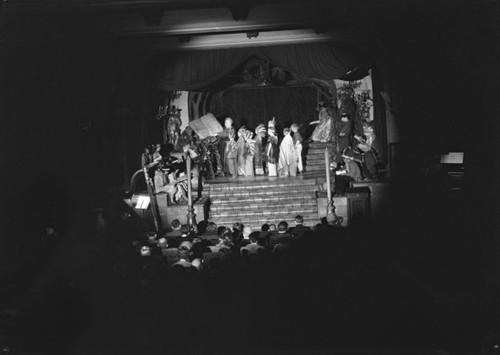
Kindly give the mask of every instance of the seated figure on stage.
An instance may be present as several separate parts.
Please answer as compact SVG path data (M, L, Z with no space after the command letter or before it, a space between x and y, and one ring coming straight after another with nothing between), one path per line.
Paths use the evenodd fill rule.
M262 123L256 127L255 132L255 153L254 157L255 175L264 175L264 162L265 158L264 151L264 141L267 134L265 125Z
M310 123L310 125L317 124L317 125L310 138L313 142L328 142L332 140L333 118L333 111L332 113L333 108L327 107L324 103L320 103L319 114L319 119Z
M341 175L346 176L353 180L353 181L357 182L362 180L362 176L360 168L358 164L362 164L362 156L358 153L351 147L347 147L342 153L342 157L345 165L344 169L336 171L336 175Z
M187 178L185 174L185 162L181 161L167 154L162 160L161 164L155 165L154 181L155 193L166 192L168 195L168 201L169 205L178 203L180 201L187 198Z
M276 166L279 158L278 139L275 128L271 126L268 130L268 136L266 148L266 159L268 174L270 176L277 176L277 170Z
M283 131L284 137L280 145L279 159L278 164L278 170L279 176L296 176L297 170L297 156L295 147L293 141L293 139L290 134L290 128L285 128Z
M379 154L374 145L375 137L374 131L372 126L368 124L363 124L363 136L359 135L354 135L356 143L356 150L359 151L363 158L363 161L361 165L363 174L365 178L372 179L376 178L378 173L378 166L380 163L380 158Z

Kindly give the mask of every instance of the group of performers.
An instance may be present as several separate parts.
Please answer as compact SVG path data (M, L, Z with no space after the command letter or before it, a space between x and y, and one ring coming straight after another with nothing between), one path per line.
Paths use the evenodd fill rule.
M170 204L175 204L182 200L187 198L187 185L186 166L184 160L170 154L170 152L165 151L165 147L158 143L153 145L146 146L141 157L141 164L146 176L146 180L151 180L155 193L164 192L168 194Z
M267 123L267 126L262 123L258 124L253 132L244 126L240 127L237 131L233 126L233 120L228 116L224 123L224 130L220 136L220 145L223 164L223 172L225 176L231 176L235 178L239 176L257 176L261 175L274 176L294 176L303 172L302 157L302 138L299 132L299 126L293 123L290 128L283 128L283 137L279 144L278 137L278 133L276 127L276 119L274 118Z
M340 113L330 105L321 103L319 110L319 120L309 123L317 125L310 139L316 142L332 142L334 146L332 167L335 171L337 175L347 175L355 181L359 181L365 179L377 179L379 167L383 164L381 164L380 156L375 146L375 142L376 136L371 122L360 120L356 125L354 121L346 112Z
M220 135L220 141L219 145L224 176L231 176L235 178L239 176L249 177L262 175L273 176L295 176L303 171L301 155L302 149L302 138L298 130L299 126L295 123L289 128L283 129L283 137L280 144L279 144L275 118L269 121L266 127L262 122L257 126L253 132L243 125L237 131L233 125L233 120L229 117L225 119L224 130Z
M185 197L186 168L184 155L188 152L197 164L196 172L209 178L224 176L237 177L269 176L276 177L296 176L304 171L302 158L303 142L299 125L295 123L283 129L279 140L276 120L274 116L267 124L260 123L253 131L245 126L235 129L232 118L226 117L222 133L202 139L188 125L181 134L179 124L176 132L169 130L167 147L158 144L146 147L142 156L142 167L146 169L154 184L156 192L164 191L168 193L173 204ZM331 142L334 148L332 152L333 160L332 167L336 175L345 175L356 181L376 178L380 162L379 155L374 145L375 135L371 122L356 123L347 113L341 113L328 105L319 105L319 120L309 123L317 124L310 138L310 142Z

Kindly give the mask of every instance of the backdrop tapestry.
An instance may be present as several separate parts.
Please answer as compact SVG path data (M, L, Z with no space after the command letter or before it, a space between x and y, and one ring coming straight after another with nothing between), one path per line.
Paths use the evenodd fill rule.
M341 78L357 67L371 67L366 55L349 44L337 42L254 47L170 53L159 57L156 69L155 77L159 89L166 90L181 90L188 91L202 88L222 78L251 56L255 56L268 61L277 66L306 78L313 78L327 80Z
M293 123L303 124L301 131L303 135L310 134L308 123L318 118L318 112L316 109L318 98L318 92L315 86L309 85L304 85L300 86L268 87L259 87L237 88L227 90L221 95L213 95L207 111L212 113L223 122L224 118L230 116L233 120L236 128L244 125L253 130L260 123L268 124L266 122L276 116L279 133L284 127L288 127Z

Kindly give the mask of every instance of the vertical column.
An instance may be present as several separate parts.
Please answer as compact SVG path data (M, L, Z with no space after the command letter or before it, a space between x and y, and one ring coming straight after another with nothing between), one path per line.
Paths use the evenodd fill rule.
M191 175L191 158L189 152L187 152L186 156L186 165L188 196L188 207L187 220L187 224L192 225L196 224L193 204L192 197Z

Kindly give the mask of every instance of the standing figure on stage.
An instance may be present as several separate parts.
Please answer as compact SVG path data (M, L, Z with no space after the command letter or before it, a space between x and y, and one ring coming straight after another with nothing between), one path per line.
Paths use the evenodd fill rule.
M245 176L246 156L245 147L246 149L245 133L247 130L245 126L241 126L238 131L237 150L237 164L238 168L237 173L240 176Z
M255 141L253 138L253 134L250 130L246 130L244 134L245 144L245 155L244 153L245 161L245 176L249 176L253 177L255 175L254 172L254 165L255 145Z
M299 174L303 172L302 151L302 140L303 140L299 131L299 125L294 123L295 124L292 124L290 128L293 133L293 140L296 152L297 158L297 166Z
M141 165L143 168L146 167L153 162L153 158L151 153L151 149L150 146L146 146L144 149L144 151L141 157Z
M232 132L235 134L235 130L233 126L233 121L231 117L227 117L225 120L224 125L224 130L220 133L219 134L219 148L220 156L223 166L223 170L226 174L228 171L228 169L226 169L225 164L226 161L225 154L227 142L229 141L229 133Z
M268 127L268 136L266 148L266 158L268 174L270 176L277 176L277 172L276 165L278 163L279 155L278 142L278 138L274 127Z
M172 144L173 148L173 151L178 151L181 147L179 143L179 138L181 133L180 128L180 127L182 123L179 115L172 115L168 118L167 127L167 131L168 143Z
M237 153L237 143L235 140L235 133L234 129L228 132L228 139L225 143L225 148L224 153L225 161L224 165L225 169L225 173L231 175L234 179L238 176Z
M266 130L265 125L261 123L256 127L255 132L255 152L254 157L255 175L264 175L264 162L265 158L264 153L264 142L266 135Z
M337 132L338 142L338 151L342 154L347 147L351 146L352 125L352 121L349 118L348 113L342 113Z
M333 112L331 107L327 107L324 103L320 103L319 112L319 119L310 123L310 125L317 124L317 125L310 139L315 142L329 142L332 140L333 118Z
M290 132L290 128L285 128L283 132L284 137L280 145L278 168L279 176L296 176L297 168L297 156L295 147Z

